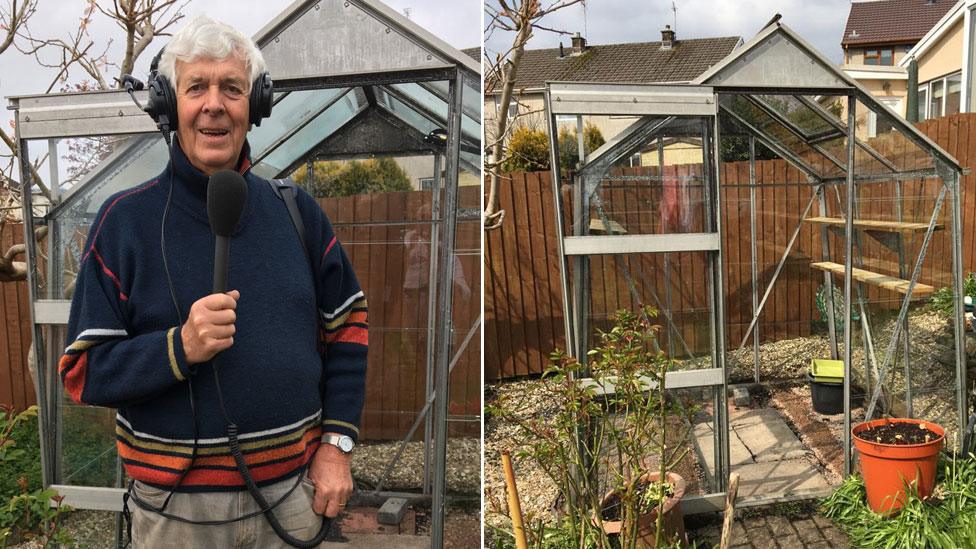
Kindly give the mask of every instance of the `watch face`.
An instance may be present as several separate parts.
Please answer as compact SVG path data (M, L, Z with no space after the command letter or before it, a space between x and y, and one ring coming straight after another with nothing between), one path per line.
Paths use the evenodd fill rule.
M354 444L351 438L346 436L341 436L338 441L338 446L340 450L346 453L350 452L354 449Z

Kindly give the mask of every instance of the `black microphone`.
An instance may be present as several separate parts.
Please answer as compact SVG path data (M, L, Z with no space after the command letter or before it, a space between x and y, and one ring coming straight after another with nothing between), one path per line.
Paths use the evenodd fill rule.
M215 238L213 293L222 293L226 291L229 255L229 237L240 220L247 198L247 185L243 177L237 172L230 170L222 170L211 175L208 185L207 200L208 219Z

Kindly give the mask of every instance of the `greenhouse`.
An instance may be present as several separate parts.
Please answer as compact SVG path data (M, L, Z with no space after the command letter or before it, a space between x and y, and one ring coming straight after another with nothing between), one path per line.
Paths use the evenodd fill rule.
M370 351L362 438L368 441L399 441L371 483L373 496L395 495L432 502L432 537L437 546L443 533L448 439L480 435L480 215L481 85L479 55L464 54L376 0L311 0L295 2L253 36L267 62L275 89L272 115L248 134L254 173L268 179L291 177L311 192L329 216L370 302ZM65 394L56 369L63 351L74 281L85 237L101 204L112 194L154 177L167 162L167 148L155 124L124 90L11 97L9 102L16 115L27 241L44 483L65 496L65 503L79 509L121 511L124 477L115 446L115 410L75 405ZM399 183L385 188L354 180L351 189L340 190L329 173L393 159ZM411 441L423 441L423 484L412 488L391 486L391 472ZM478 462L481 448L476 446L466 461ZM134 99L145 105L146 91L136 91Z
M685 513L722 510L730 473L741 473L740 503L750 505L824 496L831 492L821 472L802 463L806 453L836 464L842 478L852 473L851 422L891 416L918 418L944 426L948 446L961 445L969 412L964 321L959 163L929 138L878 101L776 18L753 38L692 83L667 85L548 82L545 108L551 136L568 124L581 136L585 124L610 117L634 119L631 125L580 160L575 171L552 170L568 353L585 365L612 325L617 310L642 311L660 328L651 344L670 360L663 387L669 401L688 411L681 420L691 434L677 469L689 483L684 497ZM804 426L796 436L784 424L767 447L758 447L757 427L769 428L763 408L773 400L799 424L810 423L810 395L800 400L780 382L808 382L815 388L820 375L836 376L836 422ZM757 408L726 406L726 395L746 388ZM816 442L832 434L841 441L834 456ZM559 166L559 139L551 138L552 166ZM827 363L838 367L827 375L816 367ZM601 395L615 391L601 384Z

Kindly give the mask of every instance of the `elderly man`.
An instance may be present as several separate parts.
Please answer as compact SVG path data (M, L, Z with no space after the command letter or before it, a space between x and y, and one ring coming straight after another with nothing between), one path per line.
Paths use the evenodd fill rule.
M249 492L232 452L226 425L236 423L240 449L249 472L283 528L297 539L311 539L322 524L319 516L336 517L353 490L349 464L363 402L367 344L366 303L349 262L320 207L303 191L297 196L307 246L304 250L285 206L268 183L252 173L246 136L252 122L250 91L265 69L263 57L250 39L228 26L201 16L173 36L159 60L159 71L175 100L176 136L170 148L170 161L159 177L110 197L101 208L88 235L71 310L67 347L59 367L66 391L77 402L117 408L117 446L131 483L133 542L142 547L270 547L283 545ZM231 240L227 293L211 294L213 240L206 212L208 176L225 169L237 170L245 179L249 195Z

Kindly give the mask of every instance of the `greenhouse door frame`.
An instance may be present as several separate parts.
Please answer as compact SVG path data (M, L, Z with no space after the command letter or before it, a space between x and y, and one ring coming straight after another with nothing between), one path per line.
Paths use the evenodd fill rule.
M704 252L707 256L707 278L712 367L698 370L666 372L665 383L667 389L712 389L715 431L715 472L713 479L715 493L684 498L690 513L722 508L729 470L729 421L725 397L727 390L727 374L725 368L725 346L721 204L719 197L719 121L715 89L705 86L625 86L627 94L603 99L587 94L587 84L576 85L568 83L558 85L557 91L548 83L545 95L551 156L553 193L556 204L556 224L560 232L558 243L567 353L585 363L588 328L589 256L646 253L671 253ZM705 231L697 233L640 235L588 235L588 225L581 220L589 214L590 196L608 169L633 147L659 133L679 117L701 121ZM605 145L610 153L602 156L595 150L595 160L588 164L579 146L581 168L573 185L572 236L562 235L564 205L561 201L559 164L557 116L576 116L577 136L583 136L583 115L620 114L621 105L626 105L626 115L642 115L642 127L618 140L613 139ZM601 209L601 222L610 223ZM670 322L670 311L664 317Z

